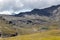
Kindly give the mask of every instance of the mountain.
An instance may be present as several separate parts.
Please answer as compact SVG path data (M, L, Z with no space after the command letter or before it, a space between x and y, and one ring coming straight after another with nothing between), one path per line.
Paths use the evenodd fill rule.
M52 15L48 12L46 11L48 10L38 9L33 9L32 11L28 12L23 12L16 15L14 16L20 16L21 17L25 15L36 15L36 14L40 16L48 16Z
M52 6L44 9L34 9L31 11L30 12L22 12L18 14L15 14L15 15L0 15L0 26L2 27L3 30L3 35L5 38L6 36L12 36L13 35L14 36L15 34L18 33L18 35L23 35L23 34L32 34L32 33L36 33L36 32L42 32L47 30L51 30L51 29L60 29L60 5ZM16 29L18 29L16 30ZM14 14L14 13L13 14ZM2 32L1 32L2 33ZM1 35L2 35L2 34Z
M44 18L47 19L55 21L59 21L60 19L60 5L55 5L47 8L41 9L33 9L32 11L28 12L22 12L18 14L17 14L14 16L20 17L31 18L32 19L33 18L37 19L35 18L41 19L41 17L44 21Z
M54 14L52 13L55 9L56 11L60 6L60 5L54 5L56 6L52 6L44 9L33 9L32 11L28 12L22 12L18 14L14 15L17 16L21 16L19 17L26 15L36 15L36 14L40 16L52 16Z
M46 25L44 24L48 25L46 24L51 24L55 22L58 22L59 24L60 18L60 5L54 5L56 6L47 7L49 8L39 9L33 9L32 11L28 12L22 12L18 14L12 15L3 15L2 17L8 21L10 22L11 21L13 25L21 26L26 27L25 25L26 25L30 26L34 24L35 26L35 24L39 24L40 25L41 24Z

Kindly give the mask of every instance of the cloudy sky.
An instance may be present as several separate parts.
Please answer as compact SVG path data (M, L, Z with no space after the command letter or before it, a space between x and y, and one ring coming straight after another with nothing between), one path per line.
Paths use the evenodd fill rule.
M29 11L35 8L39 8L40 9L52 6L52 5L56 5L60 4L60 0L0 0L0 14L9 14L16 13L24 11Z

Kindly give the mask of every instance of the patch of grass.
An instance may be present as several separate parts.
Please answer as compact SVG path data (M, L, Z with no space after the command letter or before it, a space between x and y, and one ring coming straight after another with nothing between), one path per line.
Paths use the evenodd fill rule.
M3 38L1 39L8 40L60 40L60 36L59 36L54 35L56 36L52 35L51 36L52 32L53 32L57 31L55 32L60 32L56 30L50 30L50 31L39 33L41 32L37 33L25 35L22 35L14 37L8 38ZM53 34L54 34L54 33L53 33Z

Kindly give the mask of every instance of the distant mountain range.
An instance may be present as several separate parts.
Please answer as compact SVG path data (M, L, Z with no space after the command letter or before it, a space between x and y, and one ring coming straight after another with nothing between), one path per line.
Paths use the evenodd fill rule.
M18 14L14 15L16 16L20 16L21 17L25 15L34 15L45 16L52 16L53 15L53 11L59 9L60 5L54 5L56 6L52 6L44 9L33 9L32 11L28 12L22 12Z
M25 17L26 16L28 17L32 15L32 18L33 16L35 17L35 16L37 16L37 15L41 17L45 16L44 17L47 17L53 20L57 20L57 21L60 20L60 5L51 6L52 7L44 8L44 9L34 9L32 11L29 12L22 12L13 16L17 16L17 17ZM35 16L34 16L35 15Z

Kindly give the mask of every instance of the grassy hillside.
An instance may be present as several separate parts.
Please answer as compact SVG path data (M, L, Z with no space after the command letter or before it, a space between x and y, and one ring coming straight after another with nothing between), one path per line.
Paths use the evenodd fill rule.
M37 33L25 35L22 35L14 37L7 38L3 38L0 40L60 40L60 31L58 30L50 30L50 31L39 33L41 32ZM57 34L58 34L58 35L57 36Z
M18 35L13 37L0 38L0 40L60 40L60 33L59 29L60 31L60 26L59 25L54 23L54 25L52 22L52 25L47 25L49 26L43 25L34 25L31 27L25 27L27 28L23 27L25 28L19 27L17 25L16 29L17 27L17 31L13 26L15 25L7 24L4 20L0 20L0 32L2 32L2 36L4 34L10 34L8 35L13 34L17 32L18 32ZM24 34L24 35L23 36L23 34Z

